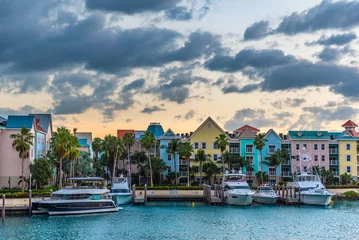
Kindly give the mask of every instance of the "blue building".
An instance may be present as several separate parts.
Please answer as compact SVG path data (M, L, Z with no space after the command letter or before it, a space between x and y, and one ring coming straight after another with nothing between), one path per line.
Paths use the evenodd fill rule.
M272 129L271 129L266 133L265 138L267 141L262 151L262 161L264 162L266 157L268 157L272 154L281 149L281 137ZM263 163L262 166L262 171L267 173L269 177L269 184L273 184L273 186L276 182L276 180L279 180L281 175L281 168L280 166L276 169L269 166ZM277 179L275 177L276 175Z
M162 172L165 177L169 173L173 172L175 168L175 161L176 163L176 171L178 172L180 171L179 160L179 154L172 155L167 153L167 148L170 148L171 141L175 139L180 139L180 136L178 136L170 129L168 129L164 134L164 135L158 138L160 142L160 157L166 164L168 166L166 171Z

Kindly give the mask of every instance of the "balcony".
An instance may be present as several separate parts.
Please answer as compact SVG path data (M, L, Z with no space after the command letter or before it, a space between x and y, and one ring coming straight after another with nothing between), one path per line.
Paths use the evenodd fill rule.
M290 160L288 160L284 162L283 161L283 165L291 165L291 164Z
M329 148L329 154L338 154L338 149L334 148Z
M335 176L339 176L339 172L337 171L332 171L334 175Z
M187 160L180 160L179 163L181 165L187 165L188 164Z
M357 160L357 166L359 166L359 160Z
M338 160L330 160L329 164L332 165L338 165Z
M187 176L187 172L180 172L180 177L186 177Z
M253 171L247 171L246 174L248 176L253 176Z
M274 171L269 171L269 176L275 176L276 174L276 172Z
M283 171L283 175L284 177L288 177L292 175L291 174L290 171Z

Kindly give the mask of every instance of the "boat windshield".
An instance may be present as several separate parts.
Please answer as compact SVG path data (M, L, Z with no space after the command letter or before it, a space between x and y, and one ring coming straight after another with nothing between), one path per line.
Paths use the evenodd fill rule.
M296 181L320 181L319 177L314 175L308 175L306 176L298 176L296 177Z
M112 193L130 193L130 189L112 189Z
M224 180L222 181L242 181L244 180L243 176L239 175L235 175L231 176L224 176Z
M249 186L226 186L227 189L232 189L230 190L237 189L250 189Z
M268 192L272 191L274 190L270 187L261 187L260 186L259 191Z

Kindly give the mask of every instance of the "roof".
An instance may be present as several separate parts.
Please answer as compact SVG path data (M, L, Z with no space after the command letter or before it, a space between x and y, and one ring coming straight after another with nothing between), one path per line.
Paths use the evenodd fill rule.
M343 133L341 132L328 132L329 136L334 139L336 139Z
M241 132L240 133L238 137L240 139L254 139L256 137L256 133L255 133L249 128L245 128L247 129L243 129L245 130Z
M42 131L40 132L46 133L46 131L42 128L41 127L39 124L36 124L36 130L38 131Z
M349 120L343 124L342 127L358 127L358 125L352 121L350 120Z
M89 145L87 143L87 139L85 138L78 138L79 143L81 147L89 147Z
M7 119L0 116L0 122L4 122L8 120Z
M9 115L8 118L6 125L6 128L9 129L20 129L23 127L25 127L29 129L33 127L35 117L33 116L13 115Z
M210 117L208 117L193 133L189 138L190 140L199 130L200 129L201 129L203 125L209 121L211 121L222 133L226 135L229 140L230 138L224 130Z
M330 140L330 137L328 131L289 131L289 135L292 140Z
M283 140L282 139L273 129L269 129L267 133L265 135L266 138L272 131L279 139Z
M169 129L164 133L165 134L158 139L180 139L180 136L178 136L170 129Z
M147 131L149 131L153 133L156 139L164 135L164 131L160 123L150 123L150 124L147 129Z
M51 114L29 114L29 116L33 116L37 117L35 118L40 120L39 124L42 129L45 130L45 131L47 134L52 127L52 118Z
M260 130L249 125L245 125L241 127L234 131L235 132L242 132L246 129L250 129L250 130L255 132L259 132Z
M128 133L133 133L131 134L135 135L135 131L133 130L123 130L119 129L118 131L117 129L117 137L121 138L122 139L125 134Z
M352 136L357 137L355 138L359 138L359 133L355 131L351 130L347 131L350 132Z

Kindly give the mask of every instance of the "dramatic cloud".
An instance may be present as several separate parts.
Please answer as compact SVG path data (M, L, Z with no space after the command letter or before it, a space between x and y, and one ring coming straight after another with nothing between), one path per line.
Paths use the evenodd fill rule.
M261 109L256 109L258 110L247 108L243 108L245 109L238 110L232 118L225 123L224 128L231 131L237 129L242 126L247 124L257 128L266 127L276 125L276 121L268 116L265 111Z
M166 111L166 109L163 109L157 106L153 106L151 107L145 107L141 112L141 113L152 114L154 112L162 111Z
M123 86L122 92L125 92L133 90L137 90L141 89L144 85L145 84L145 80L143 79L138 79L134 81L129 84Z
M234 85L229 85L221 89L224 94L237 93L246 93L251 92L257 89L258 89L259 85L257 84L249 84L239 88L238 86Z
M42 110L29 105L25 105L17 109L8 108L4 107L0 107L0 117L2 117L6 118L10 115L26 115L30 113L36 114L47 113L48 113L48 111L44 111Z
M235 57L228 56L218 55L209 60L205 64L206 68L213 70L228 72L234 72L242 70L247 67L259 68L266 68L274 66L279 65L287 64L292 62L296 59L290 55L285 55L283 51L279 50L264 50L244 49L237 53Z
M244 40L255 40L263 38L268 35L270 30L269 27L269 22L267 21L261 21L255 23L246 29L244 35Z
M329 46L330 45L336 45L340 46L345 45L349 43L357 38L356 34L352 32L348 33L338 34L334 34L328 37L324 36L322 36L319 40L308 43L306 43L307 46L316 45L316 44L321 45Z
M190 120L191 119L195 116L196 112L193 110L188 110L190 111L186 113L184 117L186 120Z
M339 48L325 47L322 51L316 54L317 57L323 61L330 62L335 62L339 60L344 56L344 55L349 54L353 56L355 55L355 51L349 48L350 47Z
M175 7L170 9L169 9L165 11L165 14L168 19L182 21L187 21L192 19L193 18L193 14L191 10L190 10L185 7Z
M327 109L322 107L304 107L302 111L310 113L314 115L316 119L316 121L327 121L346 120L352 118L358 113L358 109L348 106L340 106L336 108Z
M86 0L86 7L89 9L97 10L113 11L120 12L126 14L134 14L146 12L157 12L172 8L176 6L182 0L144 0L146 1L140 0L128 0L130 1L122 0L105 0L101 1L95 0Z
M283 100L279 100L271 103L272 106L278 109L280 109L288 107L293 108L301 106L306 101L305 99L297 98L287 98Z

